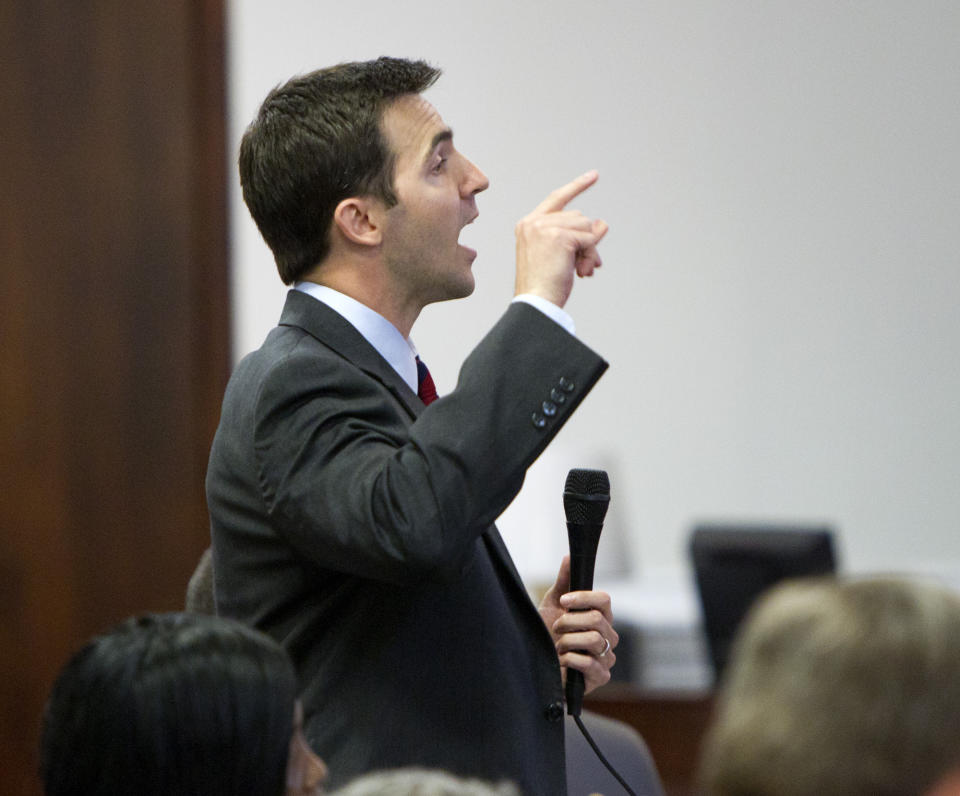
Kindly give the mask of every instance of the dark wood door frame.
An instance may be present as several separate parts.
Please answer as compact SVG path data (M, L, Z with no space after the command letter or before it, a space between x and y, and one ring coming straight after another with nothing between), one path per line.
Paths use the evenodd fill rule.
M0 8L0 39L5 65L0 76L0 168L4 185L0 198L0 721L0 793L39 794L36 748L42 706L57 670L83 639L132 613L181 608L186 582L209 537L202 479L229 366L225 118L224 0L169 0L162 3L13 0Z

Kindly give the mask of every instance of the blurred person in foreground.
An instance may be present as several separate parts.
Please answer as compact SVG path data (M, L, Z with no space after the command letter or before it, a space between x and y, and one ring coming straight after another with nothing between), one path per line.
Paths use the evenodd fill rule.
M176 613L133 617L85 644L60 671L46 706L41 741L41 775L46 796L237 796L313 796L322 793L327 769L305 741L293 667L283 649L269 638L236 622L203 615Z
M712 796L960 796L960 596L933 583L889 578L838 580L830 578L793 581L768 592L749 613L735 643L731 662L722 682L717 713L706 738L700 774L704 791Z
M329 796L521 796L520 792L513 784L506 782L492 783L472 778L460 778L443 771L412 768L373 772L359 777Z

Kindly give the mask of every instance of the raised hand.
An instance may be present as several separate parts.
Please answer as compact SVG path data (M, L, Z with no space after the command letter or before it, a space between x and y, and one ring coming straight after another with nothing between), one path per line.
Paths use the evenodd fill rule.
M602 262L596 247L608 230L608 225L602 220L589 218L578 211L566 209L567 204L597 181L597 171L589 171L564 186L553 191L529 214L517 223L515 230L517 251L516 274L516 294L526 293L537 295L561 307L565 304L572 290L574 272L581 277L590 276Z

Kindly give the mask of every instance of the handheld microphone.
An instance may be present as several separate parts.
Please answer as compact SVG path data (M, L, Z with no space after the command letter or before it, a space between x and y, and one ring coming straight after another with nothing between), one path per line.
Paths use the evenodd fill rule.
M570 469L564 486L563 501L567 524L570 553L570 591L587 591L592 590L597 548L610 497L610 488L608 474L603 470ZM580 716L585 685L582 672L568 668L566 682L567 713L572 716Z

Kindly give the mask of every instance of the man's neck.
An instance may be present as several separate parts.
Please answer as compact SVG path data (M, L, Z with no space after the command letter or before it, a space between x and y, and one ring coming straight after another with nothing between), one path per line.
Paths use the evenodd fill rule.
M376 278L377 265L373 263L364 264L369 268L353 263L346 263L328 260L304 276L302 280L313 282L337 291L365 305L385 318L398 329L404 338L408 338L422 307L416 303L405 302L396 290L390 288L383 279Z

